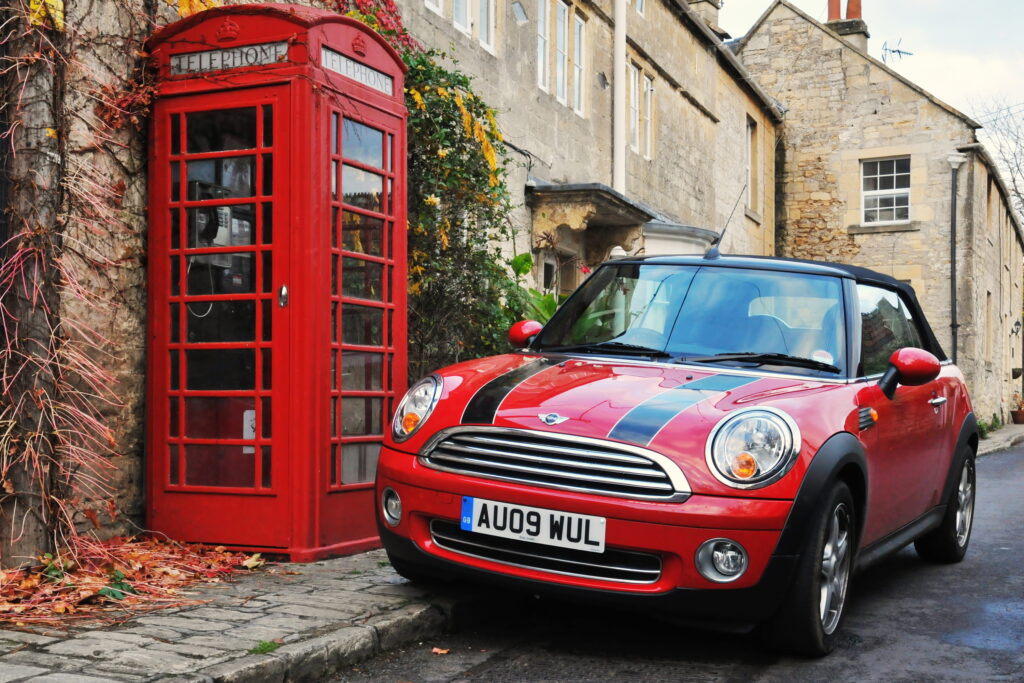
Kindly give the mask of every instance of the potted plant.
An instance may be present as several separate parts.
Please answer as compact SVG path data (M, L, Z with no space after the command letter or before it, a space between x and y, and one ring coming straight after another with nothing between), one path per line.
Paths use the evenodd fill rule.
M1010 409L1011 418L1014 424L1024 424L1024 400L1020 392L1014 392L1011 402L1011 411Z

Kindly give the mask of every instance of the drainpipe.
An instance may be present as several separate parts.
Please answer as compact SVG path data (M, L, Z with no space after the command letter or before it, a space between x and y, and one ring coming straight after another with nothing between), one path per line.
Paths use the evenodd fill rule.
M966 155L959 153L952 153L946 158L951 167L951 198L950 221L950 299L952 350L952 360L956 364L958 353L958 329L959 325L957 311L957 207L958 185L958 169L967 159Z
M625 195L626 189L626 117L627 113L626 98L626 72L627 0L614 0L613 69L613 163L612 188Z

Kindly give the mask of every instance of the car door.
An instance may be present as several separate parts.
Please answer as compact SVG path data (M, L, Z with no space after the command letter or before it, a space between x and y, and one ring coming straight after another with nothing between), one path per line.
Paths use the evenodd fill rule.
M864 541L870 543L916 519L932 505L937 484L936 473L945 448L949 407L946 385L937 379L920 386L899 386L890 401L876 387L865 393L869 407L876 411L878 418L875 426L864 434L869 470L869 509L865 524ZM892 352L905 347L923 348L920 327L907 306L896 291L859 283L857 289L861 321L861 375L876 381L885 370Z

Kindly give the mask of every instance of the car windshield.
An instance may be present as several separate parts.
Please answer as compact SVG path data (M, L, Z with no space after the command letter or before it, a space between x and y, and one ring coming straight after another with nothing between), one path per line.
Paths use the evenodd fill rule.
M838 277L730 267L634 264L603 265L553 316L541 333L534 348L541 350L613 354L638 354L680 361L741 366L785 366L788 373L836 375L846 366L842 282Z

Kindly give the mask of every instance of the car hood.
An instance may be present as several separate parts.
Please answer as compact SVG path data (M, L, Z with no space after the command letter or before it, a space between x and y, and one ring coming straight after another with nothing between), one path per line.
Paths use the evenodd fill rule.
M602 359L584 359L553 355L538 356L511 354L453 366L441 372L445 385L437 413L429 421L436 429L457 425L482 425L543 431L618 441L648 448L668 456L681 466L694 491L735 495L737 490L725 488L710 473L705 462L705 443L710 431L729 411L768 404L789 413L800 427L804 454L813 454L827 437L844 428L852 413L852 402L821 399L817 396L838 391L846 385L809 378L737 370Z

